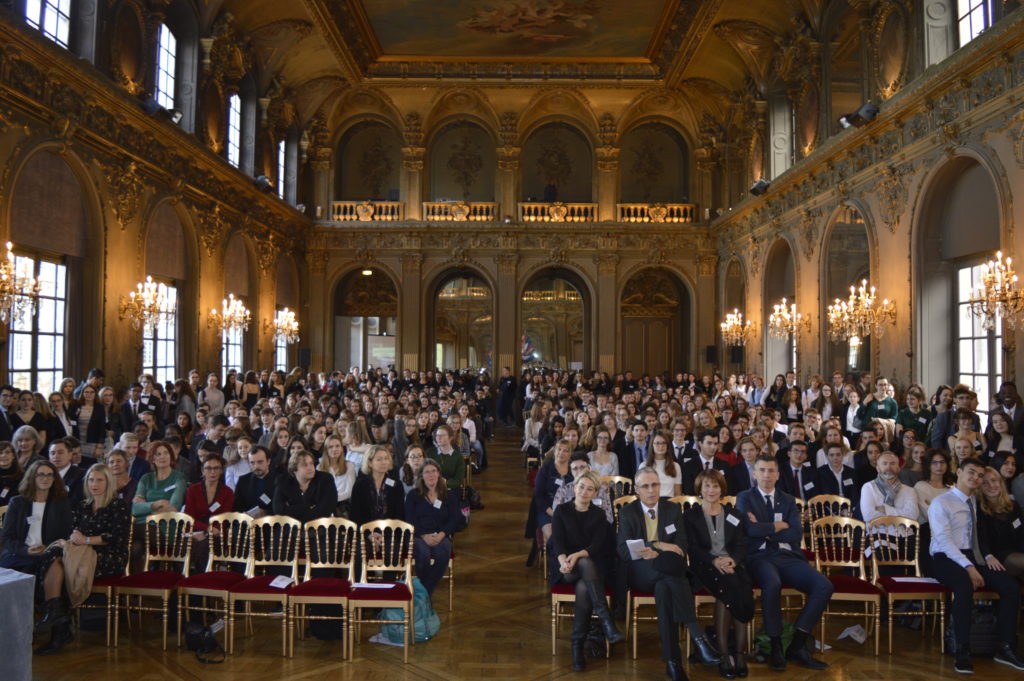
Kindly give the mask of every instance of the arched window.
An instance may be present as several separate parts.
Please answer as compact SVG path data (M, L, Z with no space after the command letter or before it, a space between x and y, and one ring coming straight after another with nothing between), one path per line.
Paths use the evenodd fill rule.
M45 394L57 389L64 375L64 337L66 320L67 286L67 269L63 258L37 252L25 251L19 248L15 257L15 271L22 275L34 277L40 284L37 315L27 314L13 320L10 331L9 356L10 381L16 387L23 390L37 390Z
M175 108L177 49L177 40L171 28L165 24L161 24L158 37L158 48L155 98L162 107L169 110Z
M229 97L228 107L227 128L227 159L229 163L237 168L240 164L241 156L242 99L238 94L234 94Z
M65 48L69 48L72 7L72 0L26 0L25 9L25 16L28 23L48 38Z
M277 142L277 193L280 199L285 199L285 186L287 174L287 152L285 139Z

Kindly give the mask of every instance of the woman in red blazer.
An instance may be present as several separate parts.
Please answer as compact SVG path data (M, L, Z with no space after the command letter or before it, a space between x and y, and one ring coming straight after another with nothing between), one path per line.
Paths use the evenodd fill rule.
M234 500L233 491L223 483L225 461L219 454L211 453L202 465L202 481L187 487L184 512L193 517L192 565L194 570L205 571L209 554L209 540L207 532L211 516L232 511Z

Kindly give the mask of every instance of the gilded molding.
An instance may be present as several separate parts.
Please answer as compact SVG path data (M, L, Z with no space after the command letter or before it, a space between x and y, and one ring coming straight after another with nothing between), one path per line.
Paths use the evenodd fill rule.
M518 254L514 253L502 253L492 257L500 274L511 275L515 275L518 263L520 258Z
M891 233L895 233L899 225L899 220L904 208L908 195L907 186L908 178L916 171L913 163L897 167L890 165L880 167L881 178L878 182L876 189L876 195L878 202L878 208L880 217Z
M138 164L134 161L127 161L120 164L103 165L102 170L105 178L111 190L109 202L122 231L133 221L138 214L140 199L145 186L140 173Z

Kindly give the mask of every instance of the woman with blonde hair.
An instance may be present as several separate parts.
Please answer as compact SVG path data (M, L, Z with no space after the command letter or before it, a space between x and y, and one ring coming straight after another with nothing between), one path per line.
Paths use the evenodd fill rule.
M1012 576L1018 578L1024 576L1024 514L1016 501L1009 496L1001 474L998 470L992 467L986 467L978 497L979 506L978 529L978 538L982 555L986 557L987 567L992 570L1005 571Z
M341 438L335 434L329 434L324 441L324 454L320 459L318 470L330 474L333 478L337 494L337 504L335 517L348 517L353 487L358 471L357 467L346 460L345 455L345 449Z
M248 461L248 457L254 445L252 438L246 434L240 432L235 434L233 446L229 445L225 450L225 460L224 483L229 489L234 490L240 477L252 471Z
M345 459L359 467L362 467L367 454L371 448L369 441L364 429L360 425L360 421L353 421L346 426L342 441L346 449Z
M386 445L373 445L368 450L361 467L362 475L357 478L353 486L351 500L350 519L360 525L370 521L384 519L405 519L404 492L401 483L392 476L393 457Z
M18 458L18 462L22 470L27 469L33 460L46 460L40 453L43 447L43 441L38 432L31 426L24 425L13 431L12 440Z

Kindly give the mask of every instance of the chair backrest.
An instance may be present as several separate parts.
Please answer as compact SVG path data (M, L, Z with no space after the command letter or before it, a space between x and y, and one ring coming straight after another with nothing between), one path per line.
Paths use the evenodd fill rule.
M817 569L826 574L830 568L851 568L856 570L860 579L866 579L864 552L866 541L866 527L864 522L851 518L836 516L827 516L812 522L812 548L814 552Z
M206 571L212 571L217 563L233 565L242 569L232 569L238 572L247 572L251 553L251 530L253 521L252 517L245 513L235 512L227 512L210 517L208 534L210 548Z
M815 496L808 500L807 504L808 514L811 522L826 516L835 516L852 517L852 502L849 498L838 495L821 494Z
M811 533L811 529L808 509L807 504L802 498L794 496L794 500L799 513L801 524L801 538L800 549L806 549Z
M394 519L372 521L361 525L358 531L361 568L359 582L366 582L370 571L404 572L404 581L412 582L412 558L414 535L414 526L403 521Z
M180 564L181 574L188 575L191 551L191 538L194 522L192 516L179 512L162 512L146 516L145 521L145 545L146 551L142 571L148 571L154 563L163 563Z
M358 526L353 522L344 518L322 518L305 523L304 530L306 562L303 580L310 580L313 568L333 568L345 571L345 578L351 581L355 562L358 530Z
M632 495L634 490L633 488L634 484L630 478L622 476L603 476L601 479L603 484L608 486L611 497L614 500L621 496L625 496Z
M5 505L0 508L0 530L2 530L4 520L8 507L9 506Z
M911 576L922 576L918 559L918 549L920 541L920 526L918 521L899 516L881 516L868 523L867 529L874 579L878 579L880 566L897 566L908 568Z
M727 506L735 507L736 503L736 496L724 496L720 498L720 504Z
M616 532L619 527L619 519L622 507L627 504L637 499L637 495L626 495L624 496L616 497L613 502L613 513Z
M249 576L254 576L259 573L260 568L271 567L281 567L290 568L292 581L298 581L298 560L302 537L302 523L294 518L282 515L270 515L252 521L251 533L252 545L250 551Z
M694 505L700 505L701 501L699 497L694 495L681 495L670 498L669 501L677 503L681 506L684 512Z

